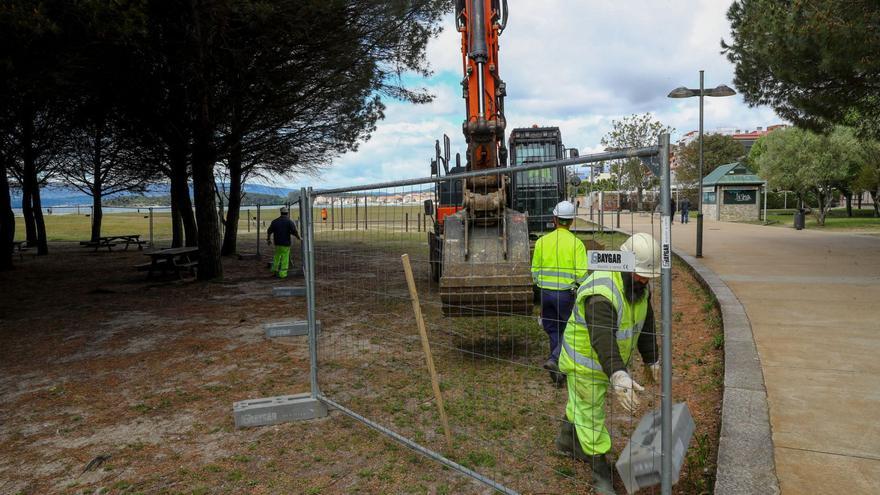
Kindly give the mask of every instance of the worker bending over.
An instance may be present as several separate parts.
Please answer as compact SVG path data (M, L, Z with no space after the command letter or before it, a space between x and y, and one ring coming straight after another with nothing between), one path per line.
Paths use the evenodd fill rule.
M280 216L272 221L267 231L267 244L271 245L274 237L275 247L272 268L272 275L281 278L286 278L288 274L288 270L290 257L290 249L292 241L291 236L301 240L295 224L289 217L289 209L283 206L280 210Z
M569 231L575 217L575 207L570 201L561 201L553 210L555 230L539 238L535 246L532 261L532 276L541 293L541 323L550 340L550 354L543 366L550 372L551 381L559 387L564 386L565 378L560 372L558 365L560 350L560 341L564 327L570 316L575 298L575 291L580 283L587 278L587 259L584 243Z
M631 378L628 369L635 346L639 350L646 368L647 375L656 383L659 377L660 365L655 336L654 317L649 294L649 280L660 275L660 247L650 234L638 233L626 240L619 249L635 253L635 273L598 271L592 273L579 288L573 311L564 332L559 368L567 376L568 400L561 430L555 441L556 447L568 455L591 464L594 489L601 494L614 494L611 470L605 455L611 448L611 440L605 425L605 398L609 383L619 404L632 414L640 403L636 393L645 389Z

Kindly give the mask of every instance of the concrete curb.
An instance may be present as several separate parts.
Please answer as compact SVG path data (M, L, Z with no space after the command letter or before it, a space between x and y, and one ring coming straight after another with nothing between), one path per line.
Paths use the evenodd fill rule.
M766 392L760 360L756 348L749 319L744 308L730 288L713 272L694 257L673 250L673 254L689 267L702 285L714 295L721 310L724 333L724 387L715 488L715 495L774 494L780 493L778 480L775 469L774 453Z

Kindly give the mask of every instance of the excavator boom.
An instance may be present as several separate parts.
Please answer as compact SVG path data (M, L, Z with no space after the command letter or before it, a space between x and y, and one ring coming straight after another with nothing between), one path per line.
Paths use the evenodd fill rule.
M440 279L440 290L444 313L453 316L504 314L532 314L532 288L526 215L509 209L509 177L500 173L463 179L461 210L444 219L442 275ZM465 100L466 116L462 129L467 144L466 167L468 171L489 170L507 166L504 107L505 85L500 77L498 60L499 38L507 22L507 0L456 0L456 26L462 36L463 96Z

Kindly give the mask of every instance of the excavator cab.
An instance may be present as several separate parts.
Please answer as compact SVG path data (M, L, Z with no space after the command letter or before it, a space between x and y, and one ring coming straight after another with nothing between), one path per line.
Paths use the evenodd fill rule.
M552 211L558 202L565 199L567 186L565 168L559 167L513 173L511 188L511 204L513 209L526 213L528 217L528 227L529 235L534 238L554 229ZM511 165L515 166L561 160L565 153L560 131L558 127L542 127L534 126L530 128L517 128L511 132L509 142Z

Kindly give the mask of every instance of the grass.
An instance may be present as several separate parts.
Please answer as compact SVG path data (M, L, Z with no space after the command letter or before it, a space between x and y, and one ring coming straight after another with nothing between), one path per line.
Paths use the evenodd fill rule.
M880 218L873 217L873 210L869 208L857 209L852 210L853 216L848 218L845 208L834 208L827 213L825 226L819 226L814 215L810 214L806 216L805 229L812 229L834 231L880 232ZM794 209L780 210L767 210L768 221L772 226L793 228ZM752 223L764 223L762 222L748 222Z
M354 239L372 243L385 239L391 241L388 229L389 222L402 232L393 236L393 241L399 243L403 237L424 242L425 232L418 227L419 214L424 210L419 206L372 206L368 208L368 229L364 231L363 208L359 209L359 221L356 231L354 208L345 208L344 225L341 216L336 216L331 224L329 217L327 222L320 222L320 208L315 207L317 237L329 236L336 238ZM71 208L58 209L52 215L44 214L48 241L81 241L90 239L92 218L88 207L82 207L78 215ZM146 207L121 213L105 213L102 218L102 236L137 234L141 235L142 240L148 240L150 232L149 212ZM262 228L257 229L255 220L256 212L254 208L243 208L240 216L239 237L254 237L258 231L262 233L278 212L274 209L263 209L261 216ZM169 212L153 212L153 235L156 242L170 240L172 236L171 216ZM15 239L22 241L25 237L24 218L16 217ZM409 236L406 236L406 226L407 214L409 218ZM299 216L295 207L291 217L297 220ZM339 215L337 206L335 215ZM427 223L430 229L430 218Z

